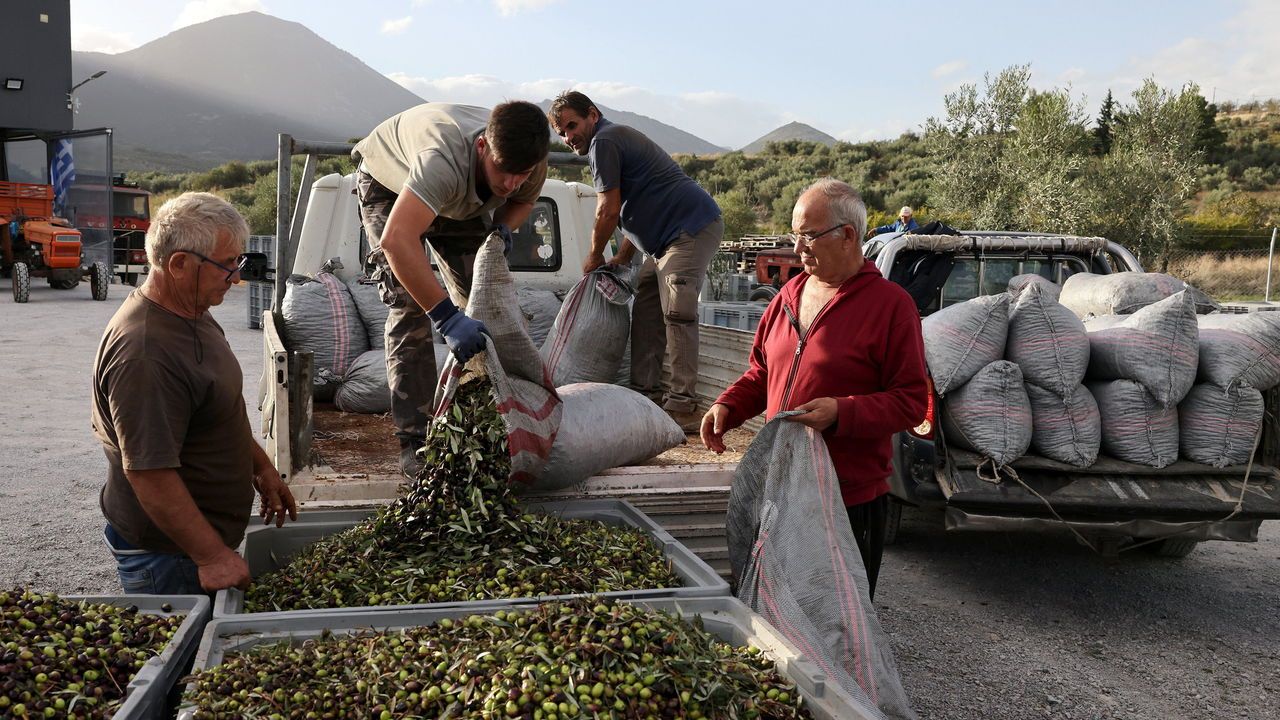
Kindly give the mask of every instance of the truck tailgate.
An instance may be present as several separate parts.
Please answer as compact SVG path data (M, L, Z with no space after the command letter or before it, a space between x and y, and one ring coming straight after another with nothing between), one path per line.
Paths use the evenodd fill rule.
M1128 518L1145 518L1175 520L1206 520L1223 518L1235 509L1247 471L1243 465L1221 469L1181 460L1163 469L1148 468L1103 457L1091 468L1077 468L1040 457L1026 456L1012 463L1022 481L1048 501L1063 518L1082 520ZM1011 478L995 484L979 477L977 466L980 459L975 453L949 448L936 474L949 506L997 515L1052 516L1044 501ZM1235 520L1280 519L1280 469L1255 464L1249 474L1243 504Z

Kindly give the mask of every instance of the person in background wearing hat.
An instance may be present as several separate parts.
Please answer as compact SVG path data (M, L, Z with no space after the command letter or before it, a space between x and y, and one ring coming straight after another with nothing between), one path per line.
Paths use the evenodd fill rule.
M909 206L903 206L900 211L898 220L893 223L876 227L871 231L870 235L877 235L883 233L909 232L918 228L918 224L913 220L913 209Z

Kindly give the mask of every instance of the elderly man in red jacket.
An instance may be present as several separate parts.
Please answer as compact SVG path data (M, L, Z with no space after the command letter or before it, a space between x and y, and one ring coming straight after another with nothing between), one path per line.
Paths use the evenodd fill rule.
M714 452L724 452L723 434L764 410L769 418L784 410L805 411L791 419L822 432L840 482L843 499L865 565L872 597L882 556L891 466L891 440L894 433L918 425L926 416L928 388L919 315L915 303L905 290L884 278L862 254L861 243L866 227L866 208L858 193L848 184L829 178L817 181L800 196L793 212L792 239L806 271L786 284L767 308L756 332L747 372L724 392L704 416L700 430L703 443Z

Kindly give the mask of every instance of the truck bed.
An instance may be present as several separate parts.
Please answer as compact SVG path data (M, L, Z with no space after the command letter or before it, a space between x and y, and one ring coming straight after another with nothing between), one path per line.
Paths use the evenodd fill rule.
M1240 512L1233 517L1241 520L1280 519L1280 468L1256 464L1250 470L1244 466L1218 468L1182 460L1160 470L1104 457L1089 468L1079 468L1037 456L1025 456L1010 464L1024 483L1042 496L1064 518L1081 520L1127 518L1147 518L1174 521L1206 520L1224 517L1234 509L1248 470L1248 486ZM950 506L976 512L1051 517L1046 503L1011 478L997 484L979 478L976 470L980 457L974 452L951 448L936 475Z

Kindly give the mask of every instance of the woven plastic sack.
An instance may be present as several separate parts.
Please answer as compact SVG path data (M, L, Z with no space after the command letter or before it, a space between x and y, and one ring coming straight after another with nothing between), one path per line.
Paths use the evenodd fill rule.
M1009 293L1015 300L1022 290L1033 285L1038 286L1051 297L1057 301L1061 292L1061 286L1038 274L1029 273L1015 276L1008 281L1007 288Z
M292 350L312 352L314 371L313 394L316 401L329 402L347 370L356 357L370 349L367 334L347 286L330 272L319 272L315 276L293 275L288 278L281 311L287 343Z
M1187 459L1217 467L1248 464L1264 419L1264 400L1260 391L1250 387L1227 388L1208 384L1196 384L1179 406L1181 455Z
M563 403L563 415L548 461L538 478L528 485L528 490L551 491L571 487L609 468L641 463L685 442L685 434L670 416L646 397L624 387L600 383L577 383L556 388ZM607 427L607 438L601 431Z
M334 396L334 404L342 411L355 413L378 414L389 412L391 396L388 382L385 353L382 347L364 352L351 364Z
M889 643L868 595L866 574L841 496L838 480L821 434L805 426L782 418L793 413L780 413L759 431L739 463L731 487L726 524L727 545L738 598L762 616L860 705L861 714L870 718L913 718Z
M1021 371L1015 363L1001 360L991 363L982 369L968 382L953 391L942 405L942 420L947 442L974 451L995 462L997 466L1003 466L1024 455L1030 446L1032 434L1032 413Z
M1183 291L1188 292L1198 313L1208 313L1221 309L1219 304L1197 289L1170 275L1159 273L1120 272L1111 274L1078 273L1067 279L1062 288L1059 301L1080 317L1132 314L1143 308Z
M503 243L500 237L491 234L477 251L467 315L483 322L489 333L486 351L467 362L465 372L484 372L492 382L495 403L508 431L507 439L511 462L511 480L529 485L538 478L547 462L561 421L562 405L538 352L527 334L517 301L514 283L503 253ZM450 352L441 371L435 399L435 417L445 417L452 399L464 377L464 367Z
M1065 396L1029 383L1025 387L1032 414L1033 428L1030 447L1036 454L1078 467L1088 467L1097 461L1101 439L1101 422L1097 404L1091 393L1079 384Z
M1192 298L1184 291L1146 307L1119 321L1105 318L1085 322L1091 347L1087 377L1097 381L1127 379L1140 382L1161 406L1171 408L1177 405L1195 383L1198 363L1198 328Z
M1280 312L1259 312L1245 315L1208 315L1199 317L1199 358L1197 382L1215 384L1229 389L1241 385L1265 391L1280 383Z
M1179 447L1179 428L1177 407L1166 407L1156 401L1141 383L1131 380L1116 380L1104 382L1090 382L1085 385L1097 401L1102 427L1102 451L1105 455L1122 460L1161 469L1177 460Z
M588 273L569 291L541 350L542 357L557 387L580 382L611 382L615 379L630 333L630 303L635 293L625 278L612 270L601 268Z
M1090 344L1083 322L1064 306L1056 301L1050 291L1038 284L1029 284L1019 294L1009 310L1009 325L1005 358L1019 365L1026 382L1044 388L1064 397L1080 386L1089 364Z
M945 308L922 319L925 358L937 393L942 396L967 382L983 367L1004 357L1007 332L1010 298L1008 293L984 296Z
M350 280L346 284L355 304L358 315L365 328L371 349L382 349L385 344L385 328L389 307L382 301L380 291L375 281L371 281L366 277L362 276Z
M553 291L520 286L517 290L518 303L525 322L526 329L535 347L542 347L553 326L561 307L561 301Z

